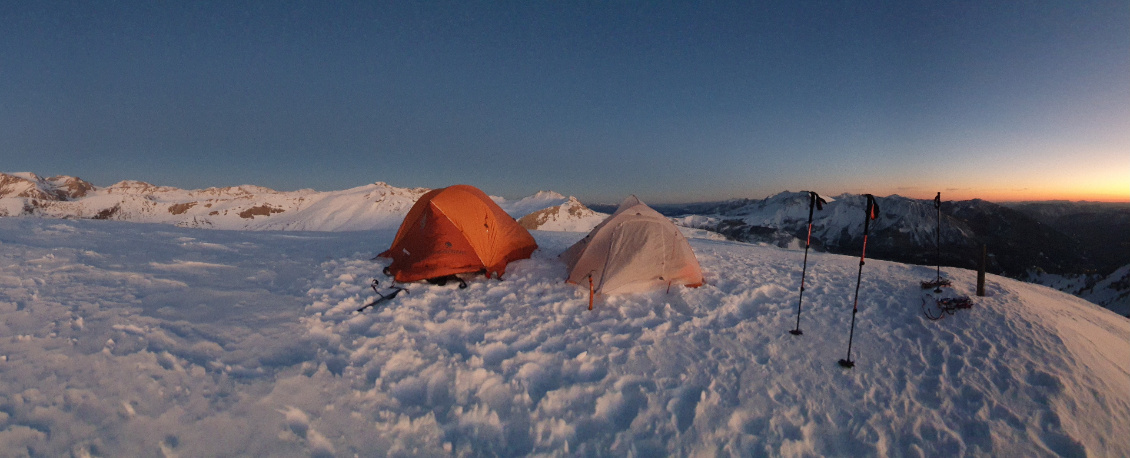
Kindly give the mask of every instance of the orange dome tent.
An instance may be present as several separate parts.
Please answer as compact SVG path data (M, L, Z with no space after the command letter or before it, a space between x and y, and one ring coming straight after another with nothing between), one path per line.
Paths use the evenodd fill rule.
M538 246L532 236L483 192L470 185L455 185L430 191L422 196L408 212L390 248L379 255L394 260L386 271L399 283L444 277L462 273L484 272L489 278L493 274L501 278L508 263L515 260L528 258Z

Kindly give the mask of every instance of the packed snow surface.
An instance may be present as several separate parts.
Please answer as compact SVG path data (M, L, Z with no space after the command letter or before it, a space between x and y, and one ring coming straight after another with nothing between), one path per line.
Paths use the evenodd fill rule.
M601 298L589 312L587 290L563 283L566 268L555 256L585 234L534 231L540 247L532 259L512 263L504 281L477 279L466 289L417 283L382 307L355 314L354 310L376 297L367 285L374 277L389 285L380 271L388 261L370 259L390 243L395 229L358 232L211 231L162 225L106 221L0 218L0 450L4 455L89 456L399 456L548 454L553 455L714 455L761 456L862 455L1130 456L1130 321L1063 292L989 275L988 295L936 323L922 317L920 281L934 278L934 268L868 260L863 269L851 370L835 364L845 356L859 258L809 252L801 336L793 336L803 251L702 239L690 240L708 278L705 287ZM957 294L971 295L975 273L945 268Z

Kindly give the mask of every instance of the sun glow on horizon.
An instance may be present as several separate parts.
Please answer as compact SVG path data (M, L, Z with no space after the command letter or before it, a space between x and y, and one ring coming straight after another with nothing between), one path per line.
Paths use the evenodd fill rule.
M978 199L993 202L1058 201L1080 201L1122 203L1130 203L1130 182L1123 181L1122 183L1107 183L1099 181L1076 187L1062 186L992 186L950 187L931 192L916 190L909 192L896 190L884 195L896 195L918 199L932 199L936 192L941 192L944 201L956 201Z

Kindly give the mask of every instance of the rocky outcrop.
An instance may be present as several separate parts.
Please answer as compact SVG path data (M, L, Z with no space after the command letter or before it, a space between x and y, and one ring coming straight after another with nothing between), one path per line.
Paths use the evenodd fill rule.
M174 215L178 215L182 214L186 212L198 203L194 201L192 202L174 204L169 207L169 212Z
M256 216L268 216L274 213L281 213L285 211L284 209L274 208L269 205L262 205L258 206L252 207L237 213L242 218L248 218L252 219Z
M76 177L66 176L55 176L45 180L55 186L55 194L61 198L60 200L73 200L84 197L96 189L92 184Z
M114 205L114 206L100 211L92 217L92 219L103 220L111 219L119 213L121 209L120 205Z

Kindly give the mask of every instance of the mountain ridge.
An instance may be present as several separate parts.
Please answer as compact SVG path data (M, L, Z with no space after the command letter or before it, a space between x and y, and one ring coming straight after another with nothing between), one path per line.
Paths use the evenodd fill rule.
M431 189L397 187L381 181L344 190L324 191L311 190L281 191L250 184L200 189L183 189L127 179L101 188L75 177L63 176L44 178L29 172L0 173L0 216L30 216L56 218L103 219L171 224L184 227L238 230L286 230L331 231L385 229L397 227L416 200ZM490 197L516 219L544 209L572 203L583 206L575 198L552 191L540 191L533 195L512 201L495 195ZM586 224L573 221L555 220L558 225L580 228ZM592 217L585 213L567 212L565 216Z
M983 246L988 250L987 271L1017 279L1052 286L1111 308L1124 316L1130 313L1130 252L1124 240L1111 238L1130 230L1130 206L1078 204L1092 212L1082 216L1063 209L1064 203L1058 203L1051 218L1058 216L1061 225L1045 224L1031 212L978 199L963 201L942 201L941 206L941 265L973 269L979 266ZM718 232L734 240L783 246L803 246L807 233L808 193L786 191L761 200L743 199L678 207L662 207L668 216L685 225ZM936 265L939 261L936 245L938 213L931 200L891 196L875 198L882 212L872 223L866 257L922 265ZM863 243L864 198L859 195L841 194L813 214L812 246L814 250L859 256ZM1103 215L1126 215L1104 223L1093 213L1095 208L1107 209ZM1105 239L1090 234L1104 234Z

